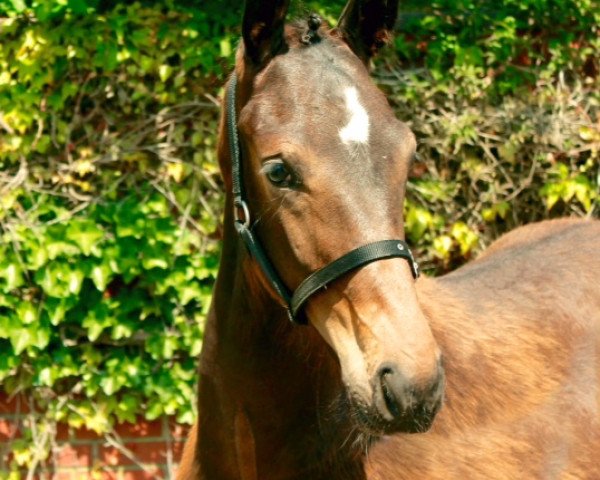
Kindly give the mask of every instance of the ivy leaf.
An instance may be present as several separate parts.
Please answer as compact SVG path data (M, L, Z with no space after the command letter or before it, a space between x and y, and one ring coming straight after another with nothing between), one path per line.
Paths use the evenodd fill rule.
M453 243L453 241L451 237L447 235L440 235L433 240L433 246L437 255L443 259L449 258Z
M479 237L469 226L462 222L456 222L451 229L451 235L457 242L460 248L461 254L465 255L473 249L477 244Z
M51 331L48 325L44 322L41 321L33 325L29 326L29 329L32 330L31 337L32 335L32 342L34 346L41 350L45 349L48 345L50 340L51 335Z
M112 276L112 270L107 264L103 264L92 266L91 274L91 278L95 285L98 290L103 292L106 288L109 281Z
M87 336L92 342L97 340L103 331L115 323L116 319L110 312L108 305L105 303L99 303L90 309L88 313L82 322L82 326L87 329Z
M97 243L104 237L104 233L93 221L80 219L75 221L70 222L66 230L66 235L69 240L79 247L80 250L86 255L91 255L93 251L96 256L98 257L101 251L97 248Z
M38 310L31 302L25 301L26 302L21 302L17 308L17 313L18 317L23 324L31 324L37 321L38 317Z
M12 5L13 9L18 13L19 13L23 12L26 8L26 3L22 0L9 0Z
M119 401L116 407L115 412L119 421L123 422L125 421L133 423L136 421L137 414L139 410L140 402L138 397L130 394L127 394Z
M81 289L82 284L84 276L83 272L79 270L75 269L70 269L67 274L68 290L71 294L78 294Z
M34 341L32 333L28 328L24 327L16 328L14 326L9 330L10 341L12 345L14 351L16 355L20 355L27 347L33 345Z
M79 248L75 245L69 242L62 240L54 240L49 242L45 245L45 249L48 254L48 258L52 260L60 256L69 257L73 257L77 256L80 252Z
M48 316L50 322L54 327L60 324L64 318L68 308L65 300L49 297L45 300L44 310Z
M5 279L6 283L5 291L10 291L19 287L24 283L22 270L20 266L16 263L9 263L3 270L0 274Z

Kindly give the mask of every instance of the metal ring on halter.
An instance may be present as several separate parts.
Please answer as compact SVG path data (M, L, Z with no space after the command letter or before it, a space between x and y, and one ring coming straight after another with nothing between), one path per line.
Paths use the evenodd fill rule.
M237 198L234 202L234 217L236 222L241 223L244 227L249 228L250 226L250 215L248 207L245 201ZM240 217L240 213L242 213L243 218Z

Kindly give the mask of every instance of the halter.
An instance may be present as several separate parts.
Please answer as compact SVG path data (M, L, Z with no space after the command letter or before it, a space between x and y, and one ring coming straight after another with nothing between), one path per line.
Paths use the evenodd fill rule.
M305 279L301 283L295 291L291 292L282 281L263 248L254 234L250 219L250 212L243 193L241 155L237 125L236 110L236 97L237 75L233 73L227 89L227 126L232 168L232 188L234 208L234 224L248 251L260 267L269 283L277 294L291 321L297 324L306 324L306 317L300 314L303 306L312 295L350 271L358 268L374 261L396 257L403 258L408 261L414 278L419 277L419 268L406 242L400 239L383 240L364 245L349 252L311 274Z

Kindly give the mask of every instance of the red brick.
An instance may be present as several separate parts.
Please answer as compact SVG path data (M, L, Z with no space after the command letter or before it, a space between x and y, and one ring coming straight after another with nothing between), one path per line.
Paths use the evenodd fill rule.
M57 425L55 439L59 442L65 442L65 441L70 439L71 435L70 434L70 430L69 426L65 423L58 423Z
M142 443L125 443L124 446L133 455L137 462L145 464L161 464L166 462L168 446L166 442L146 442ZM100 451L100 460L109 466L126 465L134 465L135 463L121 451L117 448L113 446L103 446Z
M18 421L5 419L0 418L0 442L7 441L16 438L20 438L21 434Z
M29 405L28 400L25 395L21 394L17 394L12 396L8 396L5 392L0 392L0 415L5 414L14 414L29 413Z
M34 474L31 478L31 480L53 480L53 474L48 472L39 472L41 473ZM18 472L20 476L19 478L22 479L26 479L28 475L28 471L24 469L23 469Z
M102 472L102 480L154 480L162 478L165 478L165 474L164 470L158 467L154 467L147 470L139 469L130 469L126 470L122 469L107 469Z
M47 476L45 480L92 480L92 476L90 472L83 470L60 469L50 475L52 476Z
M103 437L99 435L95 432L84 427L79 429L74 432L74 437L78 440L85 440L98 441L102 440Z
M92 454L90 445L74 445L64 444L58 447L54 456L57 466L62 467L90 467L92 463Z
M172 445L173 458L175 461L179 461L182 455L185 444L186 443L182 441L180 442L173 442Z
M123 438L152 438L150 437L161 438L163 435L162 420L151 421L151 422L140 419L136 424L127 423L120 424L115 427L116 432Z

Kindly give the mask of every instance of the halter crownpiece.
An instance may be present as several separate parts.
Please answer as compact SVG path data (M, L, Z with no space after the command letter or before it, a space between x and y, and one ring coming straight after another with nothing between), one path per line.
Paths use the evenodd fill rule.
M232 169L232 189L235 227L250 254L258 264L273 289L277 294L291 321L298 324L306 324L306 318L302 313L302 308L311 296L345 274L374 261L397 257L407 260L414 278L419 277L419 268L406 242L400 239L383 240L364 245L351 251L309 275L293 292L284 284L260 243L253 232L250 211L244 198L242 174L242 159L237 126L236 99L237 76L233 72L228 86L227 95L227 127Z

